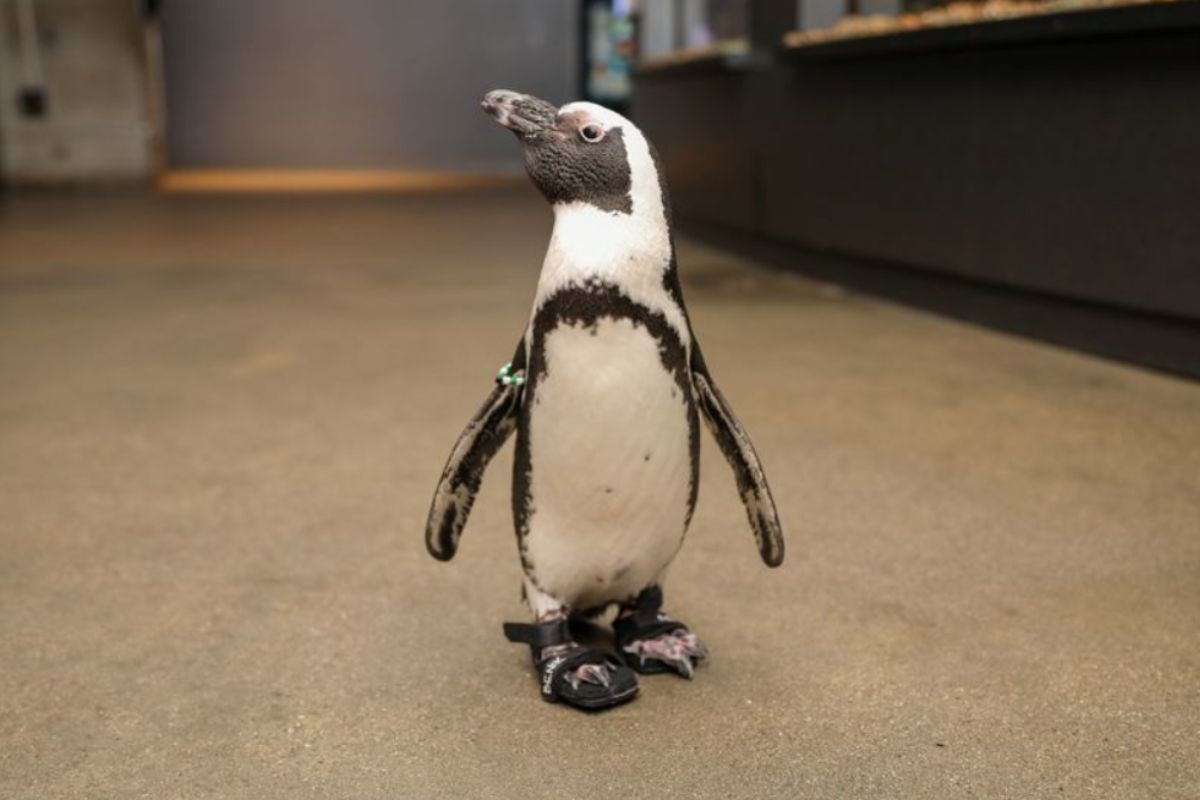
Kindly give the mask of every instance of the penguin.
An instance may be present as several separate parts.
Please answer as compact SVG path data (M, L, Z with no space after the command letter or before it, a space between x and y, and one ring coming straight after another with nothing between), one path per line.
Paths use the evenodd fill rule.
M492 391L455 443L435 491L425 530L427 550L440 561L453 558L488 462L514 433L516 441L512 486L512 509L523 576L523 594L534 622L504 624L506 639L529 646L543 698L586 709L608 708L633 698L639 689L635 673L673 672L690 679L709 651L689 628L663 611L663 587L668 567L681 548L697 501L701 416L732 469L762 561L774 568L784 560L784 538L774 501L754 446L707 369L685 306L677 269L667 188L657 154L644 134L625 116L590 102L574 102L559 107L539 98L505 89L487 93L481 109L520 140L529 177L554 210L554 227L539 276L531 316L511 361L500 370ZM575 642L569 621L616 607L614 651Z

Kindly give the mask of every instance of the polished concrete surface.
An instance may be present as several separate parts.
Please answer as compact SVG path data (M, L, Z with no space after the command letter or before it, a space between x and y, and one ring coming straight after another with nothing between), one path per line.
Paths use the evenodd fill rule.
M693 681L648 676L636 703L595 716L539 701L524 649L503 642L500 622L523 617L507 496L510 451L493 466L455 562L439 564L424 554L421 524L447 450L521 334L551 218L531 189L470 195L302 199L10 197L0 213L0 798L457 798L462 797L1197 798L1200 782L1200 385L1003 336L824 287L685 243L680 257L690 309L711 368L758 444L782 511L790 551L782 569L760 564L728 471L706 438L700 507L667 589L668 607L705 637L715 656Z

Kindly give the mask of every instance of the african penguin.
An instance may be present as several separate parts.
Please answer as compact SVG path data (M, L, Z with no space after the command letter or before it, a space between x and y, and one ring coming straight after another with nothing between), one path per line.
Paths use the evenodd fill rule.
M636 681L625 666L644 672L673 670L688 677L707 652L693 633L660 611L664 573L681 546L697 500L700 418L702 414L733 470L762 559L771 567L783 561L783 539L774 503L754 448L707 370L692 331L677 275L666 185L655 152L641 131L625 117L593 103L576 102L558 108L536 97L501 90L488 93L482 108L521 140L528 175L554 209L554 227L539 278L530 320L511 363L504 368L492 393L457 441L436 491L426 528L427 549L439 560L452 558L488 461L514 431L516 438L512 499L526 598L537 623L505 626L509 639L530 645L546 698L591 708L615 704L636 693ZM623 661L573 643L565 623L569 616L619 605L614 630Z

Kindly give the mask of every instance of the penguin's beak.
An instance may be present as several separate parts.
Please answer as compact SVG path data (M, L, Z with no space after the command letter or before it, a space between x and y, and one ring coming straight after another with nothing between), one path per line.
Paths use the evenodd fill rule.
M554 127L557 117L557 108L548 102L536 97L507 90L495 90L487 93L481 104L482 110L491 116L501 125L511 130L520 138L524 140L536 137Z

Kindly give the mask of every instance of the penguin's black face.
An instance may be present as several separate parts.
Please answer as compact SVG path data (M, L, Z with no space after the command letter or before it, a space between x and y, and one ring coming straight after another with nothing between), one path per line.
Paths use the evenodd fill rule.
M560 109L539 98L503 90L488 92L482 103L483 110L512 131L523 143L526 168L534 183L551 203L584 202L607 211L631 213L631 173L621 125L612 125L613 118L598 107L583 103L571 104Z

